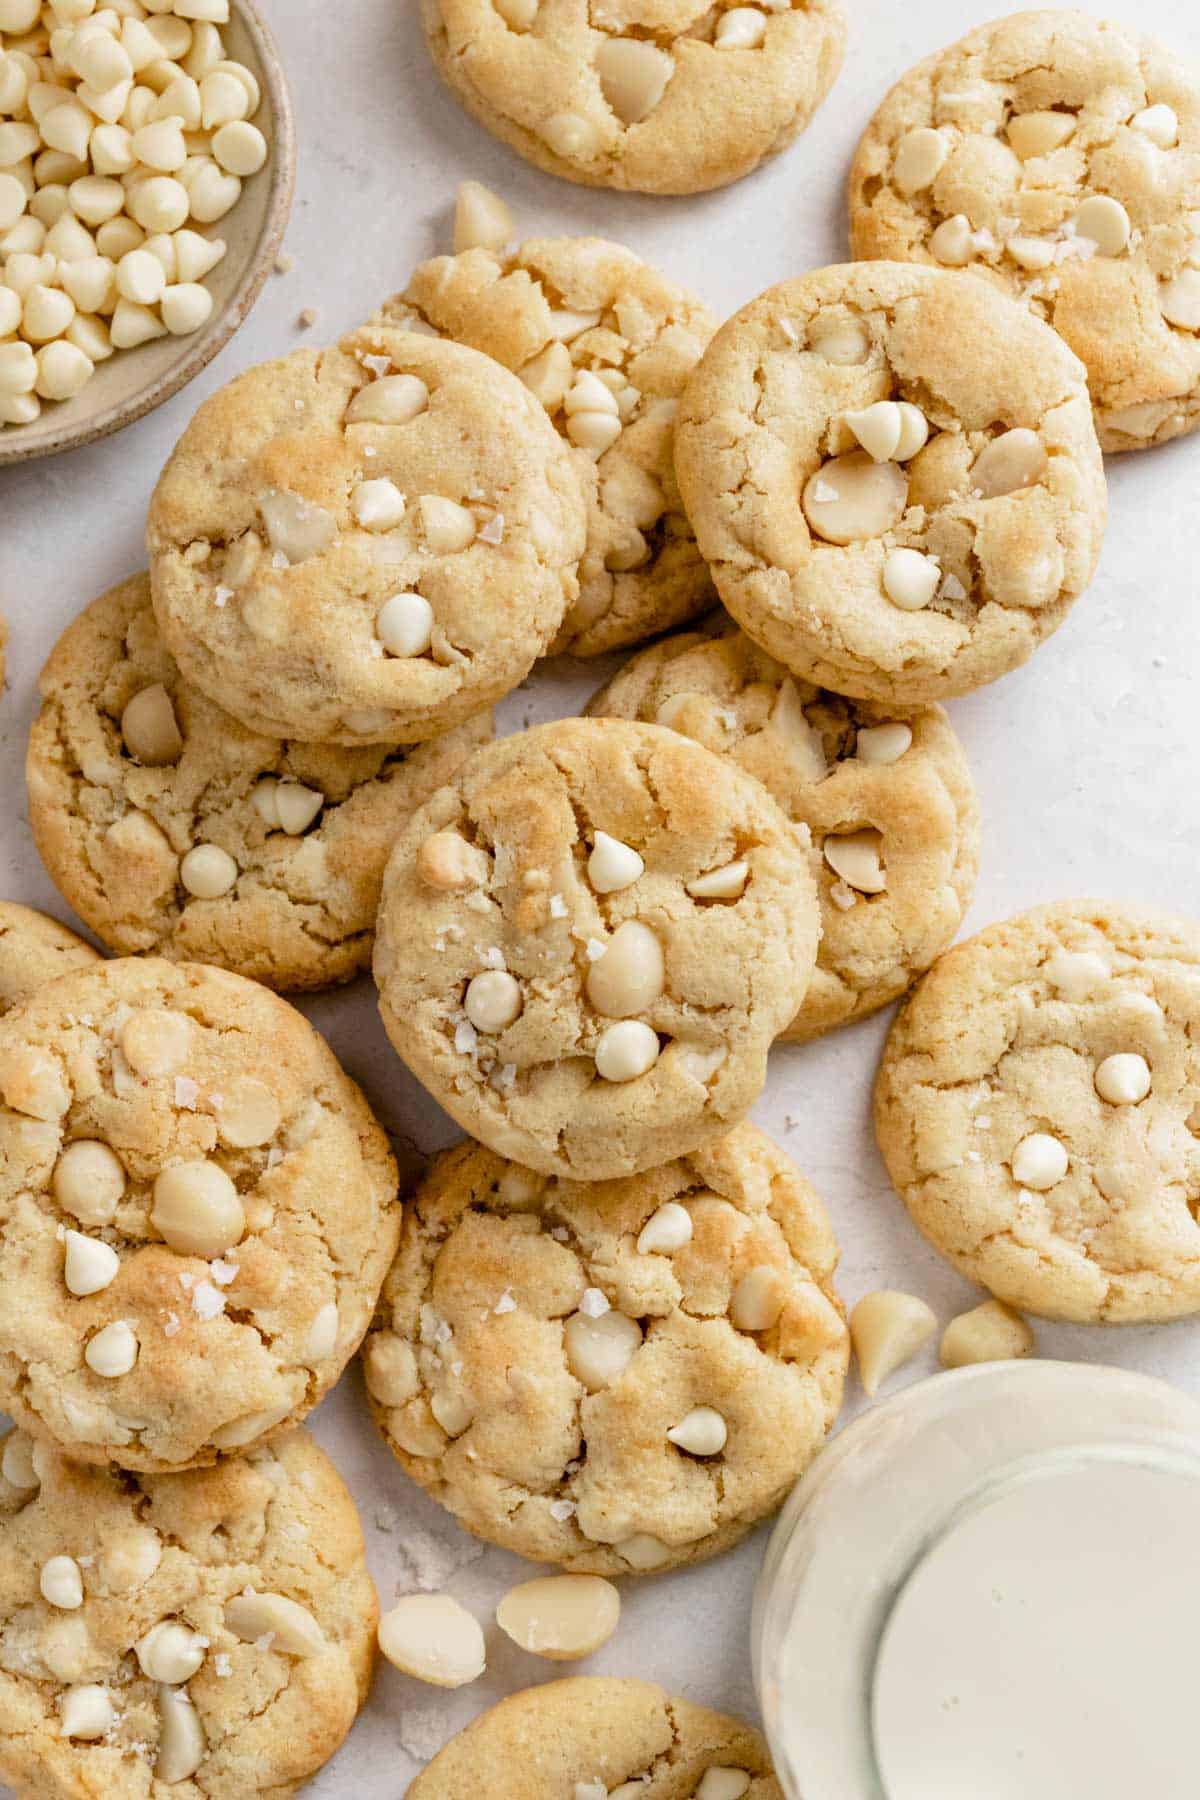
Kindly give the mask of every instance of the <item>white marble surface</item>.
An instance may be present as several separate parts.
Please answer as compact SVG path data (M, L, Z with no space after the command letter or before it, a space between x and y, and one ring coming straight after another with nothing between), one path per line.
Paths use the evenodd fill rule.
M199 399L246 365L352 325L402 282L415 260L447 247L454 184L468 175L492 183L515 207L522 232L596 232L621 239L727 312L776 280L844 256L843 179L857 135L885 89L911 62L990 14L981 0L854 0L846 70L808 134L760 174L724 192L683 201L625 197L571 187L527 167L477 129L438 86L423 50L416 0L263 0L292 75L301 132L300 187L288 244L297 268L272 280L246 327L204 376L156 414L107 444L0 475L0 607L11 622L10 688L0 708L0 861L3 893L68 916L39 867L25 817L22 764L38 669L56 635L85 602L139 565L145 503L161 464ZM1032 665L951 708L979 781L985 817L983 869L970 927L1051 897L1099 894L1200 911L1200 828L1195 699L1200 671L1200 601L1196 549L1200 442L1185 442L1110 465L1111 525L1095 585ZM868 1129L869 1083L887 1020L873 1021L810 1048L777 1050L758 1114L828 1199L843 1246L841 1286L848 1301L881 1283L914 1289L947 1316L974 1296L917 1236L888 1185ZM761 1533L733 1554L695 1572L628 1585L618 1636L583 1668L658 1678L694 1699L752 1713L747 1608L764 1541ZM420 1581L447 1585L484 1619L524 1564L474 1544L404 1479L374 1434L353 1372L314 1419L361 1504L383 1604ZM350 1742L309 1790L323 1799L401 1796L419 1763L488 1702L557 1671L519 1652L491 1626L488 1675L456 1696L422 1688L385 1667ZM454 1132L389 1051L376 1022L370 986L307 1004L387 1121L429 1149ZM1038 1328L1042 1353L1122 1363L1200 1388L1200 1325L1139 1329ZM502 708L505 728L575 710L605 671L576 665L546 673ZM1200 16L1192 0L1123 0L1126 18L1200 57ZM297 329L304 307L320 314L314 334Z

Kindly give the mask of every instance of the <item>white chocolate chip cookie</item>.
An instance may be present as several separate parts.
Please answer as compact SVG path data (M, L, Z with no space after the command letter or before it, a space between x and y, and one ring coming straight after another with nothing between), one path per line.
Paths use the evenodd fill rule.
M900 263L863 263L819 270L763 293L719 332L686 388L676 435L676 465L684 500L724 602L750 636L795 673L835 691L885 703L920 703L970 691L1020 665L1061 622L1096 567L1106 510L1105 485L1083 367L1052 330L993 286L967 276Z
M337 1379L365 1332L400 1231L395 1165L367 1103L305 1018L265 989L227 971L154 959L125 959L65 976L0 1022L0 1403L27 1430L79 1460L159 1473L212 1462L223 1452L244 1448L301 1419Z
M586 656L626 646L691 619L716 599L679 496L673 461L674 419L682 387L715 330L717 322L703 303L620 246L595 237L530 240L509 255L477 249L423 263L381 316L403 326L413 320L488 354L522 377L575 450L589 501L588 541L579 570L580 592L551 649Z
M1022 12L983 26L915 67L894 87L864 133L849 180L853 254L969 268L1017 297L1061 334L1087 367L1101 446L1109 451L1144 447L1195 429L1200 418L1200 78L1183 57L1133 29L1067 10Z
M153 953L223 966L283 991L329 987L369 966L384 864L399 825L451 776L464 756L492 733L487 711L420 746L349 748L282 741L251 732L188 683L163 645L150 603L150 581L142 574L115 588L88 607L60 639L41 676L42 710L32 730L27 765L31 825L43 859L64 897L117 954Z
M175 1794L241 1800L254 1793L286 1800L335 1752L367 1697L378 1608L354 1503L332 1464L306 1433L299 1431L219 1467L166 1477L136 1476L83 1466L16 1432L0 1440L0 1774L21 1800L142 1800Z
M101 960L98 952L68 928L42 913L13 902L0 902L0 1017L51 982L78 969L88 968Z
M463 1128L503 1155L553 1174L588 1180L633 1174L714 1140L745 1115L762 1089L769 1046L799 1007L813 969L819 913L807 855L784 815L760 784L721 758L663 728L610 719L551 723L482 748L402 830L385 876L374 963L385 1027L400 1055Z
M838 0L762 0L754 6L704 0L422 0L427 37L436 68L464 107L489 131L543 170L582 184L662 194L688 194L727 185L782 150L806 127L841 67L846 24Z
M617 1575L701 1561L730 1547L779 1503L821 1444L840 1407L848 1353L847 1330L832 1280L838 1252L822 1203L790 1161L753 1127L744 1124L700 1152L630 1179L591 1184L542 1177L468 1141L438 1159L413 1196L363 1361L375 1419L406 1471L475 1533L531 1559L591 1574Z
M993 926L949 952L924 979L891 1030L874 1102L877 1136L891 1177L919 1228L962 1272L1017 1309L1080 1322L1117 1323L1175 1318L1200 1311L1200 929L1194 923L1120 904L1082 901L1044 906Z
M784 1800L761 1736L747 1724L671 1696L647 1682L611 1677L575 1677L510 1694L454 1737L408 1789L408 1800L461 1800L476 1792L494 1800L686 1800Z
M525 384L475 350L380 325L365 327L326 351L300 351L242 374L199 408L155 488L148 530L154 603L162 635L185 677L249 728L269 736L352 746L421 741L458 724L518 684L549 644L578 591L576 569L585 542L586 504L576 461Z
M663 723L755 774L810 841L812 867L821 903L822 934L816 970L799 1014L782 1036L802 1040L875 1011L901 994L954 938L973 891L979 856L979 811L974 785L959 741L941 707L898 708L847 699L792 677L743 634L731 628L715 638L683 633L636 655L589 704L588 713Z

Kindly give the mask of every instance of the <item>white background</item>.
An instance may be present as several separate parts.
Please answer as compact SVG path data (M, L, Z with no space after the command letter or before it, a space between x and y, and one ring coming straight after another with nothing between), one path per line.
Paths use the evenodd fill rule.
M979 0L847 0L852 20L845 68L829 100L800 142L754 177L720 193L675 201L574 188L527 166L475 127L441 88L425 55L416 0L262 0L290 75L298 110L301 172L288 243L296 270L272 279L246 326L203 377L152 416L97 447L0 474L0 606L11 626L9 690L0 706L0 892L69 917L42 872L27 828L22 765L38 670L58 633L87 601L140 566L144 510L158 470L200 399L245 366L355 325L404 281L416 260L447 249L454 187L464 176L486 180L514 205L521 234L592 233L616 237L698 291L723 316L773 282L846 256L843 180L856 139L885 90L912 62L991 15ZM1199 440L1110 462L1110 525L1098 576L1068 622L1026 669L951 707L982 793L985 851L970 928L1052 897L1094 895L1148 900L1183 911L1200 911L1197 727L1200 720ZM399 1800L421 1760L500 1694L566 1672L518 1652L489 1621L497 1598L528 1566L475 1544L405 1479L373 1431L354 1370L314 1420L359 1501L383 1605L419 1582L445 1583L488 1624L489 1673L457 1696L418 1686L384 1666L352 1739L310 1790L317 1796ZM829 1202L843 1247L840 1287L848 1302L882 1284L922 1293L944 1318L978 1298L916 1235L886 1179L869 1131L869 1086L887 1019L846 1031L815 1047L777 1049L756 1118L783 1143ZM748 1605L765 1538L763 1533L708 1568L623 1586L624 1616L614 1641L581 1669L657 1678L688 1697L752 1715ZM456 1134L391 1053L377 1022L369 983L306 1005L390 1126L430 1150ZM1200 1323L1147 1329L1038 1327L1042 1354L1124 1363L1200 1389ZM574 711L614 664L548 669L500 709L504 729ZM1200 55L1200 16L1190 0L1122 0L1127 23L1158 33L1182 54ZM304 307L320 313L314 333L297 328ZM852 1385L846 1417L862 1402ZM933 1369L932 1350L912 1370Z

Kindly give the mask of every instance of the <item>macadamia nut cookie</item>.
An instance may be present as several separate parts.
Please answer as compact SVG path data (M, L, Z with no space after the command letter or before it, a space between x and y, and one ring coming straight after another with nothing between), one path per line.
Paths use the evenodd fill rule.
M1100 441L1106 451L1140 448L1195 429L1200 417L1200 76L1175 52L1123 25L1058 10L1023 12L989 23L915 67L892 89L862 138L849 182L853 254L969 268L1015 296L1058 331L1086 365Z
M400 1230L395 1168L382 1130L324 1042L301 1015L262 987L219 969L127 958L64 977L0 1022L0 1404L26 1429L77 1459L158 1473L211 1462L300 1420L335 1382L367 1329Z
M421 0L433 62L456 97L484 127L541 169L581 184L664 194L690 194L734 182L783 149L803 130L832 85L841 65L846 27L839 0L762 0L756 5L708 4L705 0L452 0Z
M473 1792L485 1793L493 1800L638 1800L784 1800L762 1738L744 1723L675 1698L647 1682L610 1677L574 1677L509 1695L455 1736L409 1787L409 1800L460 1800Z
M500 1153L544 1172L586 1180L628 1175L699 1148L743 1117L762 1089L770 1043L794 1016L812 974L819 912L806 851L778 806L753 778L671 731L618 720L560 720L485 747L402 830L386 873L374 961L385 1027L400 1055L462 1127Z
M156 487L148 523L154 605L165 643L187 679L253 730L269 736L352 745L421 741L458 724L517 685L553 638L578 591L576 569L585 542L586 504L576 461L525 384L477 351L381 325L350 334L336 350L303 351L247 371L201 406Z
M619 245L593 237L531 240L507 257L481 248L423 263L382 316L400 325L418 324L484 352L520 375L578 454L581 479L589 498L588 539L579 571L580 590L551 650L587 656L625 646L687 621L716 599L678 492L673 460L674 422L681 389L717 327L714 317L700 301Z
M922 982L892 1029L879 1075L875 1105L876 1132L890 1175L920 1229L963 1273L1014 1307L1072 1321L1111 1323L1171 1319L1200 1311L1200 926L1121 904L1082 901L1044 906L989 928L948 953Z
M823 269L767 291L720 330L685 390L676 437L676 465L684 499L723 600L750 637L798 675L835 691L885 703L919 703L967 692L1019 666L1061 622L1095 570L1107 498L1083 367L1052 330L994 287L961 274L893 262Z
M492 733L487 711L428 742L407 748L313 745L265 737L244 727L184 679L161 639L150 602L150 581L140 574L90 605L61 638L41 675L42 710L32 730L27 765L31 825L43 859L64 896L113 951L215 963L284 991L325 987L349 979L369 964L384 865L399 825L451 776L463 757Z
M811 866L821 902L822 933L816 969L799 1013L783 1036L802 1040L875 1011L902 993L955 936L973 891L979 856L979 814L975 790L961 745L941 707L895 708L850 700L798 680L735 629L718 636L677 635L636 655L589 703L590 715L630 718L666 725L734 762L759 779L811 842Z
M725 1550L778 1505L820 1445L840 1409L849 1340L832 1280L838 1252L822 1203L790 1161L753 1127L744 1124L701 1151L631 1179L594 1183L549 1179L467 1141L439 1158L415 1191L363 1361L375 1419L405 1470L473 1532L531 1559L597 1575L627 1574L699 1561Z
M242 1800L251 1794L290 1797L338 1749L367 1696L378 1610L354 1503L333 1466L308 1435L300 1431L218 1467L163 1479L83 1466L16 1432L0 1440L0 1776L22 1800L152 1800L175 1794Z
M99 953L81 938L54 919L35 910L13 902L0 902L0 1018L49 983L73 971L90 967L101 960Z

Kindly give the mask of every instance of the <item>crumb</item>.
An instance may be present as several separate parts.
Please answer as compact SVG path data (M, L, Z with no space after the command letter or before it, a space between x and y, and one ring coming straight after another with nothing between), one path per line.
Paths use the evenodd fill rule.
M275 259L274 272L280 275L285 275L291 273L296 265L295 259L289 252L281 251Z
M317 322L318 314L315 308L307 307L300 312L297 322L300 328L306 330L311 329Z

